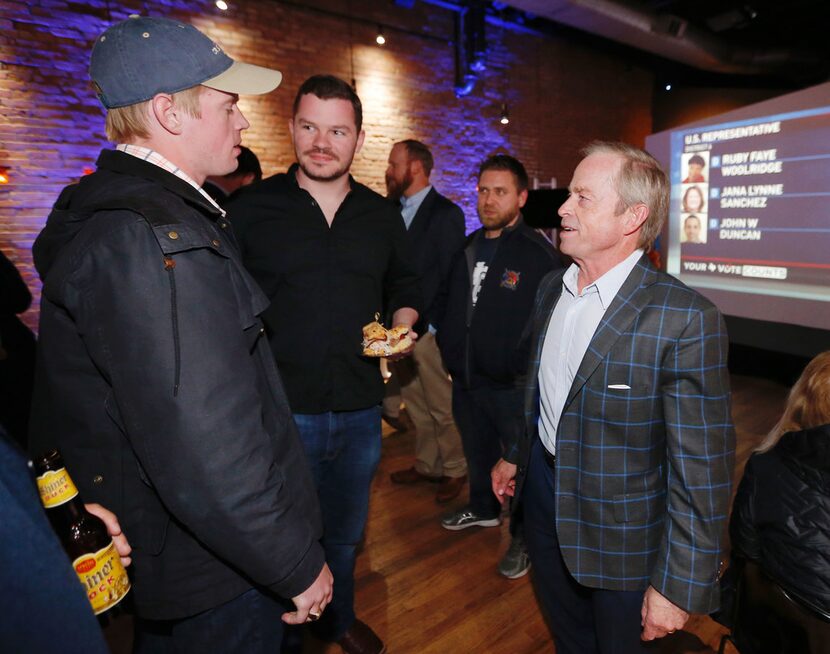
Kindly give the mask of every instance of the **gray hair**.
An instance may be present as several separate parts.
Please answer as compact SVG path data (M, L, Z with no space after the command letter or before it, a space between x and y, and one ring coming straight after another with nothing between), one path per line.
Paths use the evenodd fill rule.
M669 198L669 182L668 177L658 161L645 150L620 142L593 141L581 153L586 157L595 154L610 154L620 156L624 160L613 182L619 198L616 210L617 214L621 214L627 209L638 204L643 204L649 208L649 215L640 229L638 245L646 250L650 250L659 235L668 216Z

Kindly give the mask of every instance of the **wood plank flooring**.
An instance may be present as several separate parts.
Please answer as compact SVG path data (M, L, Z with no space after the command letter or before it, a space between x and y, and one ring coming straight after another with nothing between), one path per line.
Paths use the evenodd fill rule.
M412 464L414 441L413 433L394 433L386 426L382 458L373 486L367 530L356 568L356 607L358 616L372 626L388 646L388 654L530 654L555 651L547 628L538 609L529 576L509 581L498 574L495 566L510 542L506 522L498 528L474 528L452 533L440 527L440 517L466 502L467 487L458 499L446 507L434 503L435 485L425 483L412 486L396 486L389 481L389 472ZM748 456L781 414L787 388L772 382L751 377L732 376L733 413L737 434L736 487ZM661 641L655 651L661 654L677 654L716 650L724 629L706 616L692 616L685 630ZM121 623L107 635L113 652L130 652L130 623ZM306 643L305 654L340 654L340 647L311 640Z
M372 626L387 644L389 654L465 654L469 653L524 654L555 651L550 636L538 609L529 576L511 581L499 576L495 566L510 542L506 521L500 528L472 528L457 532L444 531L439 520L448 511L465 504L467 488L458 499L445 508L434 503L435 485L423 483L411 486L392 485L388 473L411 464L414 441L413 433L394 433L386 426L382 459L373 486L365 543L358 559L356 571L356 607L358 616ZM735 485L752 450L780 416L787 389L776 383L751 377L733 376L733 412L738 438ZM661 643L660 654L702 651L703 643L716 650L724 629L707 616L692 616L686 630ZM317 654L339 654L338 646L309 642L305 652Z

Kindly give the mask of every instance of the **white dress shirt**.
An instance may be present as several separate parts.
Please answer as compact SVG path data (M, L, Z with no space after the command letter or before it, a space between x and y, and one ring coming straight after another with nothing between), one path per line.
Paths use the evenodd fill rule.
M422 203L426 196L432 188L432 185L428 185L408 198L404 196L400 197L401 213L408 231Z
M542 444L553 455L556 450L556 432L563 407L585 353L608 307L642 255L644 251L639 249L578 293L578 278L579 268L573 263L564 274L561 296L554 309L544 341L538 375L540 395L540 412L538 427Z

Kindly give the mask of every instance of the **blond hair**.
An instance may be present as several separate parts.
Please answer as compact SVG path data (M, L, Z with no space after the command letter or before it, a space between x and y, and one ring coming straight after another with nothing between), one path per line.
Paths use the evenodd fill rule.
M666 174L658 161L646 151L624 143L616 142L594 141L581 151L585 157L595 154L610 154L620 156L624 160L614 180L614 186L619 198L616 210L617 215L622 214L625 210L638 204L644 204L649 210L648 217L641 227L637 245L649 252L660 233L668 215L669 199L669 182Z
M132 142L136 139L146 139L150 137L148 119L148 110L151 100L147 100L136 104L109 109L107 113L105 126L107 138L114 143ZM178 92L170 94L174 105L180 108L187 114L195 118L200 118L200 97L203 87L198 85Z
M789 393L783 415L755 451L764 452L772 448L785 433L817 427L830 422L830 350L821 353L810 361Z

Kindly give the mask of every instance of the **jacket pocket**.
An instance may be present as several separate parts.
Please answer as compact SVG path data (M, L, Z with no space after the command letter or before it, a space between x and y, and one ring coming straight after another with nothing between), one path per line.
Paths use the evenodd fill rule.
M614 516L616 521L622 523L647 523L656 515L661 496L658 492L649 491L644 492L625 494L618 494L613 496L613 502Z

